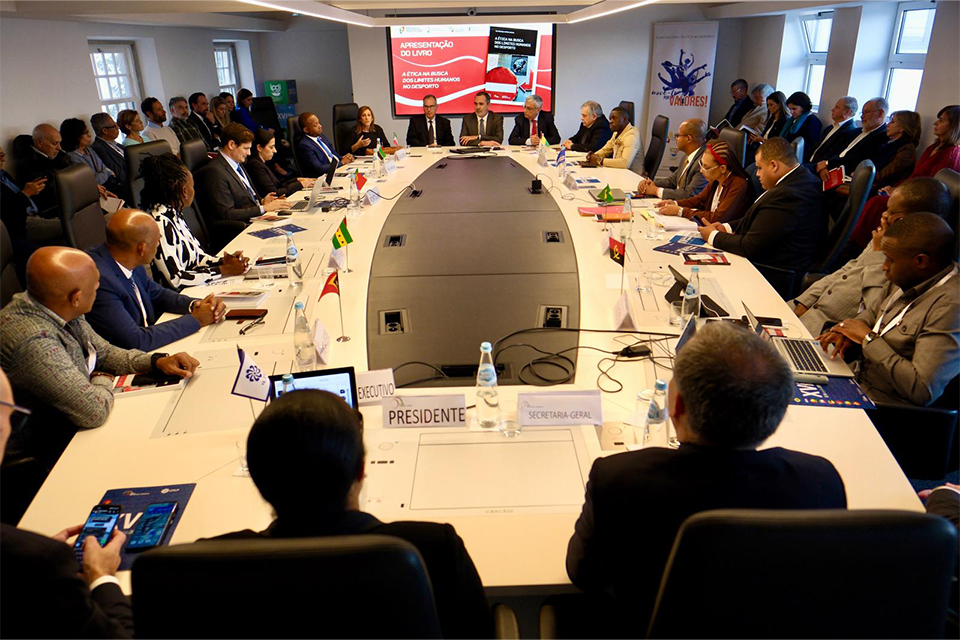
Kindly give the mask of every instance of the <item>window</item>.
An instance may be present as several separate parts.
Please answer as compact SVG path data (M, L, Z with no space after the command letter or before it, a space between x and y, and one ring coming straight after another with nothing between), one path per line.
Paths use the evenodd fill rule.
M891 111L915 109L917 101L936 11L936 3L928 1L904 2L898 6L898 13L891 44L884 95L889 102Z
M811 99L814 111L819 111L819 106L826 66L826 61L832 27L832 12L823 12L801 17L801 22L807 54L807 67L805 76L804 91Z
M116 118L120 110L129 109L137 110L141 101L140 88L133 45L129 43L90 42L90 58L102 110Z
M218 77L220 92L228 92L235 96L240 87L238 77L238 69L235 45L231 43L219 42L214 45L215 60Z

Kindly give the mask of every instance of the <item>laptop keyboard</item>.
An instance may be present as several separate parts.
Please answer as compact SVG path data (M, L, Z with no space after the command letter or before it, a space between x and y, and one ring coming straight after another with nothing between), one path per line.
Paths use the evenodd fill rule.
M812 343L800 340L782 340L781 342L784 346L789 357L796 369L802 371L812 371L820 373L826 373L827 369L823 364L821 358Z
M301 200L288 207L289 210L296 211L301 211L307 209L309 205L309 200Z

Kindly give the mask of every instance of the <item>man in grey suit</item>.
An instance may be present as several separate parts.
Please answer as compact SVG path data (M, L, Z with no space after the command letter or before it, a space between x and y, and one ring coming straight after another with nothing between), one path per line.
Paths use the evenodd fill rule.
M702 119L692 118L681 123L676 136L677 148L687 154L686 159L670 176L663 178L643 178L636 189L639 194L667 199L678 200L688 198L698 194L707 186L707 181L700 170L700 160L704 150L707 125Z
M461 145L470 146L487 146L492 147L499 146L503 140L503 119L501 115L489 111L490 95L483 90L475 94L474 103L474 113L464 116L459 139Z

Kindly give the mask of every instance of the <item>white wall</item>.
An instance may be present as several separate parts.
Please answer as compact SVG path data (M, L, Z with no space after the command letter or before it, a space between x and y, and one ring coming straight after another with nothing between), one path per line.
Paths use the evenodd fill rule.
M259 35L196 28L150 27L63 21L34 20L4 17L0 23L0 141L5 145L18 134L29 133L37 123L46 122L58 126L67 117L78 117L88 120L90 115L101 110L89 58L88 38L135 41L142 74L143 96L153 95L166 104L170 97L200 91L213 95L219 91L213 53L213 39L247 40L254 69L260 64ZM247 87L256 94L262 93L260 79L255 79L256 85Z
M719 20L716 57L708 124L715 124L721 121L734 102L730 94L730 86L737 79L742 77L748 81L748 91L755 83L753 79L743 74L739 64L742 38L742 20Z
M777 88L778 81L785 17L784 15L741 19L741 45L739 59L739 76L747 80L751 88L762 82Z
M893 35L897 13L897 2L872 2L864 6L859 26L858 44L853 63L853 67L847 94L857 97L861 105L872 98L883 95L890 50L890 41ZM940 2L938 6L949 3Z
M848 95L856 52L860 45L858 34L863 8L859 6L839 9L834 10L828 53L819 109L822 123L827 124L831 123L829 107L833 105L839 97Z
M921 149L932 143L934 139L932 128L938 111L945 106L960 104L960 2L939 2L925 66L916 111L922 115L923 137Z

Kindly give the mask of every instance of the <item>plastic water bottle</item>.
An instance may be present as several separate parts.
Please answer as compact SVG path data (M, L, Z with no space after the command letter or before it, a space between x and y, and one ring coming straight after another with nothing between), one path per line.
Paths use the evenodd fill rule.
M633 232L633 216L634 216L631 199L628 194L622 209L622 213L629 216L629 217L621 222L621 235L629 238Z
M381 178L385 176L385 169L383 165L383 161L379 155L379 144L376 153L375 151L374 158L375 172L377 177Z
M292 375L288 373L283 375L282 380L282 393L285 394L292 391L295 391L296 389L294 385L294 379Z
M306 317L304 303L299 301L294 304L295 312L294 342L296 357L296 361L299 368L303 370L314 365L315 357L315 350L310 328L309 324Z
M566 164L566 159L561 163L558 159L557 165L558 175L561 181L566 177L567 173Z
M699 266L693 266L688 283L683 295L682 315L685 319L689 316L699 317L700 309L700 291L699 270Z
M493 363L492 346L489 342L483 342L480 348L481 354L477 376L476 413L479 425L483 428L498 428L500 423L500 409L498 395L497 373Z
M303 269L299 257L299 253L294 240L292 231L286 231L286 263L288 279L291 286L296 287L302 286L303 282L302 273Z
M349 217L355 217L359 214L360 206L360 196L359 191L357 188L355 180L351 177L349 189L349 198L347 208Z
M547 166L546 147L543 143L538 144L538 164L541 166Z
M645 423L643 437L643 442L646 443L650 440L651 433L659 429L665 422L667 418L666 397L667 384L665 381L658 379L655 384L654 395L650 402Z

